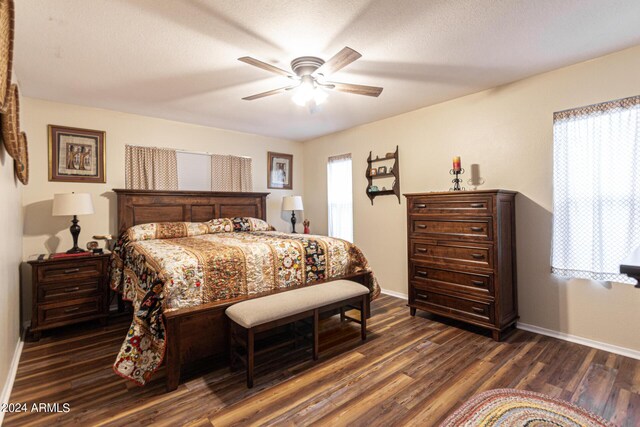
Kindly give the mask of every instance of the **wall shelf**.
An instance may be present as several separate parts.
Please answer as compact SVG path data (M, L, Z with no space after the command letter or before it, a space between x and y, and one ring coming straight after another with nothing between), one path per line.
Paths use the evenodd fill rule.
M392 157L377 157L373 158L371 150L367 160L368 166L366 172L366 176L368 183L366 191L367 196L370 198L372 206L375 197L386 195L396 195L399 203L401 203L400 192L400 185L399 152L399 148L397 145ZM391 185L391 189L381 190L372 190L374 180L385 179L390 179L394 179ZM382 163L382 161L389 164L382 164L379 166L386 166L389 172L373 175L371 175L371 169L379 169L372 164L377 163Z

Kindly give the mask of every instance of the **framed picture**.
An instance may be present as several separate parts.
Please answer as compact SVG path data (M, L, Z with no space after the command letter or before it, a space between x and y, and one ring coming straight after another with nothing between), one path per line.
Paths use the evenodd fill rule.
M383 174L387 174L387 167L385 166L382 166L378 167L377 173L382 175Z
M293 155L280 153L268 152L268 189L292 189L293 169Z
M52 125L48 125L49 139L49 181L96 183L106 183L106 163L105 132L101 131Z
M372 168L370 171L370 176L376 176L377 174L377 170L376 168Z

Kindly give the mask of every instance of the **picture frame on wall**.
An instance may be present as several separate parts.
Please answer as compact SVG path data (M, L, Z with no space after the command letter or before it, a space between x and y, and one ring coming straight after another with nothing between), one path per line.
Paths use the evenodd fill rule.
M267 174L268 183L267 187L270 189L292 189L293 173L293 155L289 154L270 152L268 152L268 165Z
M49 145L49 181L93 183L106 183L106 132L102 131L69 127L56 125L48 125Z

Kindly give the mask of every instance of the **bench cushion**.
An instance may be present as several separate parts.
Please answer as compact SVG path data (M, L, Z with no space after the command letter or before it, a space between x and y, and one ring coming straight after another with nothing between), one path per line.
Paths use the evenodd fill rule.
M297 314L344 300L370 293L368 288L355 282L346 280L339 280L296 289L262 297L243 301L233 305L226 309L227 316L244 328L249 328Z

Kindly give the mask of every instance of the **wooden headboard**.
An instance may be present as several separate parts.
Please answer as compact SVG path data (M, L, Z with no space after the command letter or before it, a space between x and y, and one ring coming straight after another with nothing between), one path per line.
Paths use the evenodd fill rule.
M134 225L155 222L203 222L214 218L237 217L253 217L266 220L266 198L269 193L239 192L174 191L143 190L113 189L117 196L117 220L119 233Z

